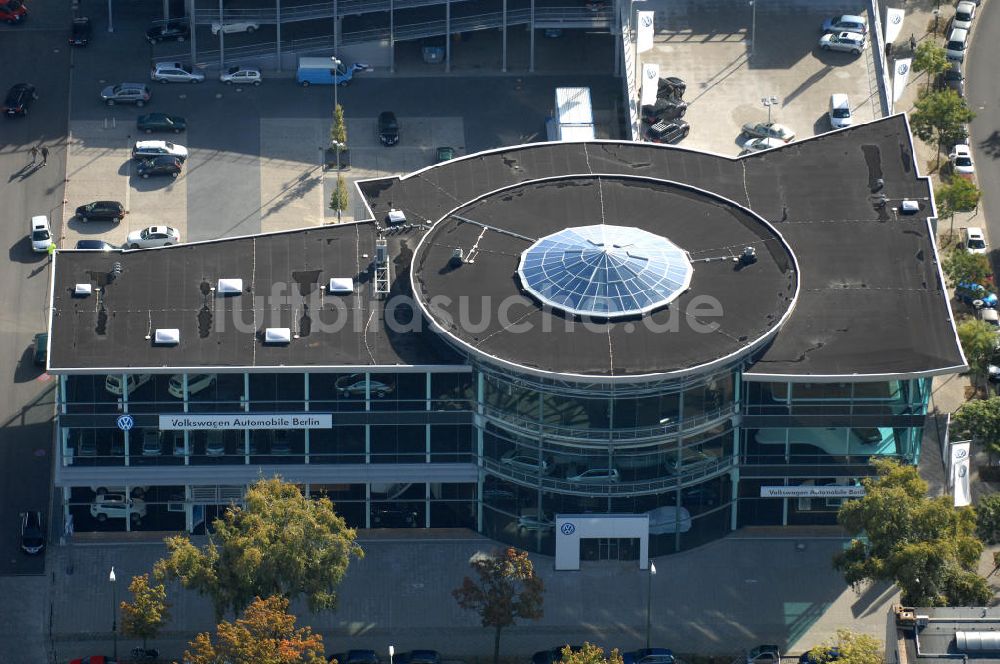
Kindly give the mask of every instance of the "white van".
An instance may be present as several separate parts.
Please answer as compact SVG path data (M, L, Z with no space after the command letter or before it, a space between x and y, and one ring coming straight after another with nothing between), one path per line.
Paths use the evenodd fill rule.
M849 99L846 94L838 93L831 95L828 113L831 125L835 129L852 126L853 120Z
M963 61L968 44L968 32L966 29L956 28L952 30L945 48L947 58L951 60Z

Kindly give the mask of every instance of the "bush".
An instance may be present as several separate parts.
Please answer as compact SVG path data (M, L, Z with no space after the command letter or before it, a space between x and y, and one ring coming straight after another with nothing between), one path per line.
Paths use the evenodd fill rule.
M979 501L976 507L977 523L977 533L981 540L989 544L994 544L1000 541L1000 494L995 493L984 497ZM991 466L989 470L999 470Z

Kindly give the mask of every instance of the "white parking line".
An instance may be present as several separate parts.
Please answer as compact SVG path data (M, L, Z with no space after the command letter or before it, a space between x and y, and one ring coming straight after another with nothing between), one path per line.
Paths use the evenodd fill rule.
M131 154L129 151L129 160L126 168L125 189L124 205L126 216L130 211L131 174L131 169L133 160L131 158ZM129 150L129 145L130 141L126 140L126 150Z

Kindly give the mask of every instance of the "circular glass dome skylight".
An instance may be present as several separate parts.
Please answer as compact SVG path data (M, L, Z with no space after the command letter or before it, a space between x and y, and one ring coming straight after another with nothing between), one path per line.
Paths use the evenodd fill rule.
M540 239L522 253L518 269L523 286L541 302L576 315L611 318L642 314L666 305L688 288L694 271L685 252L665 238L637 228L609 225L568 228Z

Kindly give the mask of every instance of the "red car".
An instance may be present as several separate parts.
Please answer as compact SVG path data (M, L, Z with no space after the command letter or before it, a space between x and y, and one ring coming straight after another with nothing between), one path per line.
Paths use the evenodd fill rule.
M5 2L0 1L0 20L4 21L12 25L20 22L27 16L27 9L21 0L8 0Z
M86 657L70 660L69 664L116 664L116 661L109 657L105 656L89 656L91 657Z

